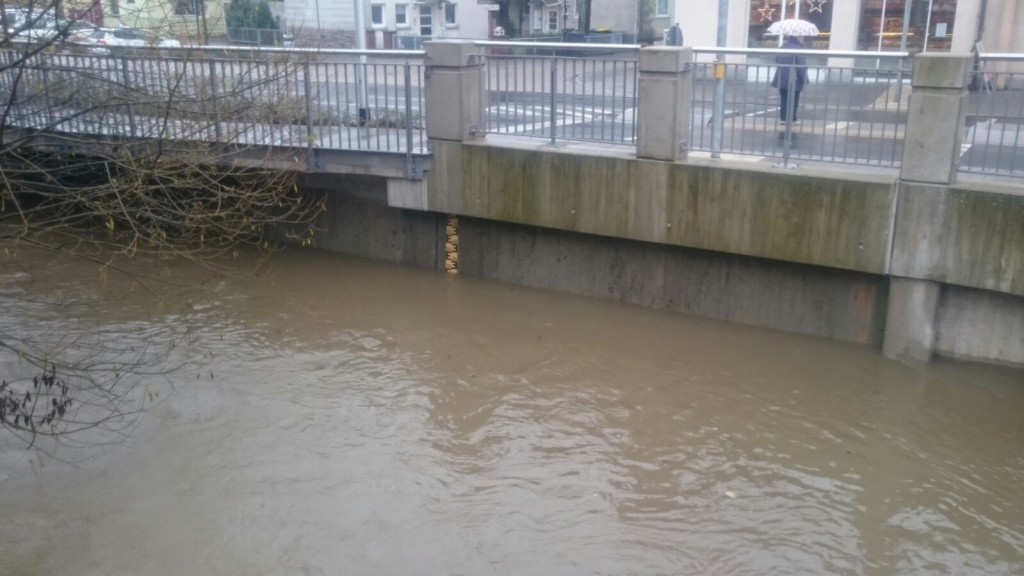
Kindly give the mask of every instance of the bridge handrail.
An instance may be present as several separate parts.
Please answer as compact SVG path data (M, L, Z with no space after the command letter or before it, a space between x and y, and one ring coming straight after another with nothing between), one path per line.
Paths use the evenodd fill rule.
M900 166L912 56L907 52L877 52L816 50L784 51L774 48L695 47L694 84L689 150L699 153L720 151L764 158L778 158L783 149L770 136L791 132L805 139L801 148L791 150L795 156L825 162L850 162L896 167ZM262 62L291 68L291 85L281 87L299 108L289 119L311 118L306 137L318 139L316 146L346 150L342 132L363 130L362 113L386 112L373 136L383 138L386 130L415 131L419 144L411 147L418 154L427 150L423 128L426 106L422 99L424 50L377 50L226 46L185 47L156 49L161 58L140 55L144 50L106 55L65 55L79 59L78 70L119 68L143 76L173 60L181 66L207 66L204 59L166 58L168 54L208 53L222 58L210 58L206 76L229 74L242 63ZM485 84L485 102L489 94L502 109L484 120L485 132L631 145L635 144L635 112L639 45L477 40L464 40L485 50L481 54L492 62ZM1018 71L1024 54L979 53L968 113L968 149L958 165L958 170L1024 176L1024 164L1014 159L1024 151L1024 113L1006 104L1024 88L1024 69ZM799 128L779 126L775 91L771 86L775 55L783 52L825 58L808 64L811 80L801 110L809 113ZM360 105L358 125L353 123L353 87L376 81L365 76L375 65L366 59L380 60L380 66L412 66L411 84L404 84L401 68L382 69L381 98ZM725 80L729 105L718 119L711 113L711 80L720 72ZM726 123L732 143L715 149L709 125ZM417 94L411 104L415 123L398 118L406 85ZM556 50L556 55L509 54L493 48ZM752 57L725 61L720 71L704 57L722 55ZM253 54L287 54L295 57L276 60L252 58ZM506 58L511 75L502 81L500 62ZM539 85L525 86L523 78L544 76ZM869 153L862 159L851 152L858 144ZM333 124L344 107L345 124ZM512 129L500 127L502 113ZM390 145L379 151L392 152L400 149ZM860 95L857 103L850 99L855 91ZM549 75L557 65L561 75Z

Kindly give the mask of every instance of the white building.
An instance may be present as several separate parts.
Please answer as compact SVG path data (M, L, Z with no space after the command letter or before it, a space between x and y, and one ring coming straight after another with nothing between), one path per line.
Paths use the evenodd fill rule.
M899 50L906 28L906 47L913 52L924 51L970 53L978 41L987 52L1024 52L1024 3L1019 0L728 0L729 21L727 45L735 47L768 47L777 44L778 38L764 36L767 25L782 18L798 17L814 22L823 34L807 42L809 48L841 50L894 51ZM674 11L684 31L686 46L714 46L716 41L718 0L675 0Z
M728 0L728 47L769 47L777 44L778 39L764 35L769 24L780 19L795 16L815 22L823 34L808 41L809 48L840 50L898 51L905 37L908 51L949 51L968 54L980 41L983 50L991 52L1024 52L1024 0ZM584 33L588 0L359 0L337 3L326 0L284 0L284 25L291 31L341 30L351 32L355 27L354 1L363 1L369 47L419 47L423 39L450 38L479 39L490 38L499 25L508 38L531 36L562 36ZM589 28L595 30L624 33L623 41L645 43L656 41L673 22L681 23L687 46L714 46L716 42L719 0L589 0L590 11ZM396 36L407 37L402 43L395 40Z
M321 33L329 37L333 31L355 31L355 2L362 1L368 48L383 48L398 47L396 36L414 37L411 41L402 43L403 46L419 48L422 40L444 38L487 39L493 29L493 15L497 11L474 0L419 0L415 1L397 0L359 0L336 2L325 0L284 0L283 21L285 28L306 37L314 36Z

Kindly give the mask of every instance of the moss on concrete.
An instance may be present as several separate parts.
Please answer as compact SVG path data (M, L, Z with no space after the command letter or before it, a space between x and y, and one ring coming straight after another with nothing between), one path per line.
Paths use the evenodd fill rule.
M931 280L1019 295L1024 295L1024 196L966 188L905 184L901 192L892 273L901 276Z
M461 181L456 187L454 177L445 177L446 190L432 190L430 209L495 220L711 250L876 273L884 273L892 199L892 186L885 182L818 177L801 174L678 164L585 154L556 149L513 149L474 145L443 144L462 147L458 159ZM441 171L449 173L452 167L440 166Z

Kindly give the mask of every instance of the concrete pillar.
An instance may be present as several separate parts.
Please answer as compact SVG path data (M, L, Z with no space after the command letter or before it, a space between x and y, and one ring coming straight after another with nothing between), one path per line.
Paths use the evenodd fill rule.
M917 216L907 212L932 208L943 198L943 187L952 184L956 177L956 166L965 129L968 77L972 62L970 56L939 53L923 53L914 58L912 83L899 187L897 194L896 217L890 233L896 239L908 231L897 229L903 221L913 222ZM892 358L929 361L935 344L936 319L940 288L936 282L898 276L906 267L900 264L904 259L924 256L920 254L903 254L897 241L892 256L895 276L891 277L883 350L885 355ZM933 202L908 203L900 200L909 190L924 184L937 185Z
M688 147L692 93L692 50L688 47L649 47L640 50L637 122L637 157L672 162L685 160Z
M912 84L902 163L901 180L935 184L949 184L955 181L955 170L965 129L968 77L972 62L970 56L941 53L923 53L914 57Z
M426 71L425 75L427 135L429 139L463 142L482 137L482 92L480 75L483 67L474 43L469 41L431 41L424 43Z
M937 309L939 299L940 285L934 281L891 277L885 332L883 342L883 352L889 358L928 362L931 358L935 342Z

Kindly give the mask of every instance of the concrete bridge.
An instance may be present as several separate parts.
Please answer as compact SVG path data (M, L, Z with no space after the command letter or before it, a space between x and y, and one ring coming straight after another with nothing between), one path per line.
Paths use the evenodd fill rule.
M785 170L759 164L690 159L683 143L689 128L690 57L688 49L656 48L641 50L637 149L587 145L554 146L537 140L479 135L482 90L471 43L444 42L427 45L427 131L433 153L422 180L366 175L309 175L306 189L328 193L328 206L316 244L324 249L702 316L880 346L888 357L925 361L935 356L1024 366L1024 186L1018 183L959 181L954 164L963 135L970 58L935 53L916 57L905 150L898 172L830 166Z
M1024 367L1024 185L1019 181L968 180L955 169L965 131L970 58L943 54L917 55L899 169L820 164L787 171L768 164L692 158L687 146L694 79L690 48L649 48L640 50L635 147L589 144L553 145L543 140L483 134L481 67L477 46L469 42L438 42L426 44L425 107L427 148L405 144L389 152L321 148L318 142L343 141L347 128L300 126L276 129L275 146L310 147L303 187L308 193L325 195L327 207L314 245L322 249L771 328L836 338L880 347L887 356L922 361L938 356ZM128 119L124 129L139 130L139 119Z

